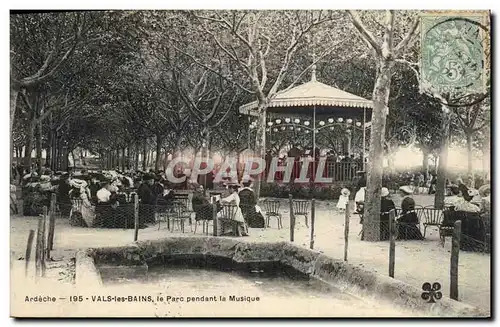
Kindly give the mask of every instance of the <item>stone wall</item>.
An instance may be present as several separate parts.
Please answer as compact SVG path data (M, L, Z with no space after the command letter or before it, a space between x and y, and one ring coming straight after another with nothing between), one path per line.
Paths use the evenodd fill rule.
M475 307L444 297L432 305L421 299L421 290L403 282L371 272L349 264L341 260L334 259L315 251L296 246L287 242L268 243L241 241L235 239L207 237L171 237L165 239L150 241L141 241L131 246L112 248L89 249L84 254L77 257L77 268L81 259L87 265L89 260L81 258L93 258L96 265L110 264L124 266L143 266L149 262L154 262L163 256L196 255L227 258L239 263L264 262L277 262L292 267L298 271L332 284L352 285L363 295L375 297L392 302L396 305L413 310L417 310L426 314L457 317L462 316L487 316L488 314ZM79 270L77 269L77 281Z

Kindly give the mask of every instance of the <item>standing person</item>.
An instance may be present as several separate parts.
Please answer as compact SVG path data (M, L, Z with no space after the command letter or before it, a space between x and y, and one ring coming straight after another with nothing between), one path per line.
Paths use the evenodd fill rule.
M99 182L97 178L97 176L93 175L92 176L89 187L90 193L90 202L94 204L98 203L97 202L97 192L99 191L100 187Z
M365 200L366 188L366 183L364 186L360 187L360 189L356 192L355 197L356 211L360 216L360 224L363 224L364 204Z
M138 196L141 201L139 207L140 216L145 223L153 223L155 219L154 216L156 199L154 194L152 191L151 187L153 183L153 177L148 174L143 177L143 182L140 186L137 191Z
M346 188L343 188L339 197L339 198L336 208L343 212L344 212L346 208L346 206L349 202L350 191Z
M69 184L69 174L65 173L65 174L61 175L59 182L58 189L58 195L57 197L61 213L62 216L67 217L68 217L72 206L70 200L69 193L71 189L70 185Z
M161 177L159 176L155 176L154 180L154 184L151 186L151 190L156 201L160 196L161 198L163 195L164 187L161 183Z
M430 184L428 192L429 195L434 194L435 194L436 190L437 179L437 175L433 173L432 176L430 183Z

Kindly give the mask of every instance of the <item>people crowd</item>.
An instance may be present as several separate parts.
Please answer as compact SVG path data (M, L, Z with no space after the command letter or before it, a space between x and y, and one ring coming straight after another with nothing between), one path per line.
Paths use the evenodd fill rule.
M462 235L484 243L484 229L490 228L491 210L491 188L488 181L478 189L474 188L475 182L464 183L463 179L459 177L454 184L446 180L446 190L444 218L440 223L444 226L453 226L453 222L457 219L462 219L464 227ZM407 184L398 188L398 194L401 199L400 209L398 211L387 187L381 189L380 239L386 241L389 237L389 211L396 210L397 238L401 240L424 240L420 228L420 222L416 210L416 204L412 195L419 194L419 189L414 185L421 185L423 178L419 177L415 180L415 174L407 180ZM366 194L366 176L362 171L356 186L356 193L354 199L356 208L355 212L360 215L360 224L363 224L364 206ZM435 193L436 175L429 174L428 189L435 188L431 193ZM339 199L339 203L344 201L342 193ZM364 239L363 231L360 238ZM472 214L472 219L466 218ZM417 184L412 183L417 180Z
M159 214L168 212L175 202L180 190L185 194L190 193L189 200L194 217L194 223L213 220L214 214L222 219L218 233L242 236L248 235L248 228L263 228L265 219L252 186L252 179L249 175L241 181L228 170L222 179L222 189L225 196L212 197L206 192L214 188L214 173L193 183L189 179L181 184L174 184L168 181L164 171L104 170L89 171L85 169L78 171L70 169L64 172L54 172L45 168L40 175L34 170L27 170L13 164L11 174L11 213L16 215L20 211L17 205L17 183L22 189L23 204L22 211L23 215L40 215L44 206L50 207L51 195L55 192L57 200L57 208L63 216L72 217L72 223L88 227L115 228L134 228L134 201L136 196L139 206L139 217L140 227L155 223ZM406 185L393 184L384 177L381 193L380 232L382 241L389 238L389 212L398 207L396 218L398 239L411 240L423 240L413 195L435 193L436 174L413 173L407 172L399 175L399 182ZM446 190L445 205L447 210L476 214L489 223L491 216L490 186L488 182L477 189L469 177L466 182L459 176L454 183L446 180ZM356 171L354 184L354 188L343 187L336 208L342 211L349 202L351 191L355 191L354 202L362 225L367 181L364 171ZM235 212L227 220L223 215L225 206L235 207ZM293 147L289 152L289 156L298 157L304 153ZM400 201L397 207L394 196L389 190L394 190L396 185ZM355 162L355 159L345 156L339 162Z

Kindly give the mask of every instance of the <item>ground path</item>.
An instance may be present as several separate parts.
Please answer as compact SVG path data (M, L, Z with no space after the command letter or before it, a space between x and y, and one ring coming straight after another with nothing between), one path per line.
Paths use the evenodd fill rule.
M448 238L444 247L439 244L437 229L428 229L425 241L396 241L395 278L420 288L424 282L441 282L444 296L449 296L450 239ZM133 230L84 228L70 226L67 219L58 219L56 224L55 247L54 257L63 258L74 257L75 251L82 248L93 247L118 246L133 243ZM459 300L490 311L490 255L460 251L459 264ZM335 258L343 259L344 247L344 215L335 208L336 202L317 201L315 232L315 249ZM388 274L388 242L360 242L360 234L359 216L353 214L350 223L348 262L384 275ZM16 260L24 256L29 229L37 230L37 218L33 217L11 216L11 259ZM251 241L289 241L289 219L287 202L285 199L281 205L284 229L277 229L276 220L271 220L271 228L263 229L250 229L250 236L240 239ZM163 228L158 230L157 226L139 230L139 240L151 240L180 234L180 232L170 232ZM305 226L303 218L299 216L295 233L295 244L309 248L310 230ZM415 198L417 204L424 205L432 204L432 196L418 195ZM193 235L187 227L186 235ZM198 228L197 236L201 234L201 228ZM394 203L399 204L397 198Z

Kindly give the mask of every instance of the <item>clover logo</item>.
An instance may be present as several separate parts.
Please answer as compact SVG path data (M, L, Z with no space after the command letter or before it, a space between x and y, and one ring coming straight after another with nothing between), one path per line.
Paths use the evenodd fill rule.
M427 282L422 285L422 290L425 292L422 292L421 296L423 300L427 301L429 303L434 303L442 298L442 293L440 292L441 288L441 284L437 282L433 283L431 287L431 284Z

